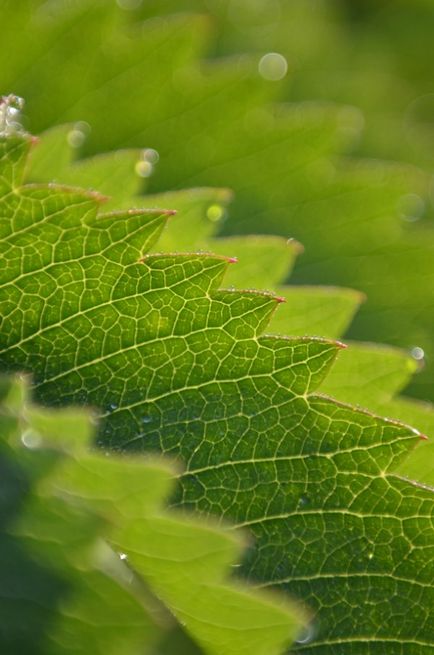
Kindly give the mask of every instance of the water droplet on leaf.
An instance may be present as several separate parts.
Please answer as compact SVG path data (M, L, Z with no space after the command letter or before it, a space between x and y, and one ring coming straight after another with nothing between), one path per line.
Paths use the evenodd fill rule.
M22 443L26 448L33 449L39 448L42 442L42 436L30 429L28 429L22 434L21 439Z
M288 69L287 59L282 55L274 52L269 52L260 59L258 66L259 74L265 79L271 81L278 81L284 78Z
M152 164L156 164L159 160L159 152L152 148L148 148L143 151L143 159L151 163Z
M78 130L75 130L75 129L68 132L67 139L69 145L74 148L80 147L84 142L85 138L84 134Z
M20 121L20 113L24 106L24 100L18 96L12 94L0 97L0 134L4 136L10 136L19 133L23 131Z
M414 359L418 361L422 361L423 360L425 356L425 352L424 351L421 347L415 347L411 348L411 355Z
M147 178L151 176L153 172L153 167L152 163L146 160L141 160L136 163L135 167L135 171L138 176L143 178Z
M208 219L212 222L216 222L220 221L223 217L225 212L224 208L220 205L216 204L213 204L208 207L206 214Z
M425 211L425 202L421 197L414 193L410 193L403 196L399 199L398 209L401 219L410 222L414 222L420 219L423 215Z
M315 635L315 629L313 625L310 625L304 628L304 629L298 638L297 638L295 643L300 644L306 644L310 643L313 639Z
M67 137L67 141L69 145L73 148L77 148L82 146L90 131L90 125L82 120L74 125L74 128L68 132Z

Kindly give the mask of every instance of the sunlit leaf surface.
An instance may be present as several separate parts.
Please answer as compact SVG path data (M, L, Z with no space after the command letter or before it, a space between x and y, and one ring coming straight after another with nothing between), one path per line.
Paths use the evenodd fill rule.
M433 542L433 491L397 477L393 471L421 436L410 428L340 404L316 393L339 351L340 343L309 337L262 336L281 299L271 294L221 289L225 270L233 264L221 254L146 254L164 226L169 212L143 210L102 215L98 195L54 186L19 186L29 143L24 136L2 142L2 215L3 243L1 361L3 368L31 370L34 375L36 396L46 404L86 403L102 408L103 420L98 439L100 447L133 452L154 450L182 458L186 468L174 502L232 520L238 528L249 527L256 539L239 572L264 586L276 585L308 603L315 617L307 633L297 639L304 652L363 653L418 653L432 650L433 571L431 565ZM235 633L239 621L223 590L217 597ZM125 532L125 543L132 544L144 526L135 524ZM158 578L162 594L173 604L175 591ZM136 567L146 570L147 560L137 555ZM187 607L194 599L185 593ZM203 602L205 616L212 610ZM193 621L192 630L203 625Z

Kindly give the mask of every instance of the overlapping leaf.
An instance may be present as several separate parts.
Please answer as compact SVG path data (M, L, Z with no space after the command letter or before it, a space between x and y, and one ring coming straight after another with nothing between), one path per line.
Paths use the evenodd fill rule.
M218 289L230 260L220 255L148 255L138 261L160 233L168 214L154 211L98 215L99 199L89 193L40 185L19 187L29 141L19 138L3 143L2 196L3 242L1 361L4 368L32 370L37 396L47 404L86 402L106 410L98 441L102 446L132 451L157 450L178 455L187 465L177 500L187 506L229 518L253 531L257 541L243 564L243 573L265 585L276 584L303 599L317 612L314 632L302 638L299 646L308 652L374 652L401 653L403 643L409 652L431 652L433 638L430 616L432 602L433 492L394 476L391 472L420 436L406 427L339 404L314 393L334 360L340 344L322 339L261 336L280 299L268 294Z
M67 455L59 449L42 448L42 436L23 412L22 399L23 385L18 381L2 380L1 436L2 500L2 551L0 644L3 653L81 653L91 648L94 653L127 653L142 646L148 653L171 623L158 608L158 603L151 604L133 583L133 575L109 548L98 557L97 548L99 541L106 536L109 526L105 516L99 516L82 504L70 502L56 493L42 499L37 490ZM75 442L79 442L86 431L86 423L76 415L55 417L54 433L62 436L72 418Z
M2 437L3 500L2 553L2 613L0 639L4 653L123 653L129 655L133 652L165 653L166 632L170 640L174 624L172 612L206 653L278 653L300 629L302 613L289 605L252 591L246 586L230 584L224 580L224 572L240 553L242 541L226 530L168 512L161 506L173 482L174 469L163 461L106 457L88 452L89 419L75 412L52 413L21 404L22 382L3 381L4 398L1 417Z

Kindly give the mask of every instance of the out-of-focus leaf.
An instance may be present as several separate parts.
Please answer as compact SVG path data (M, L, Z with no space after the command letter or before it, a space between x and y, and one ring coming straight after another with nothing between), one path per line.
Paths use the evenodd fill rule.
M2 405L0 414L2 487L1 528L1 598L0 642L2 652L35 654L84 653L91 648L93 653L130 653L139 647L148 653L171 623L163 614L158 616L156 604L153 614L134 585L124 583L130 575L124 564L113 554L110 570L96 554L97 543L107 534L109 527L105 518L97 515L88 507L68 502L64 497L53 495L41 500L37 492L40 486L66 456L60 449L41 449L43 436L26 420L23 409L12 397L21 394L22 383L3 379ZM62 413L50 422L49 432L63 433ZM84 436L80 428L87 420L76 413L75 434L78 441ZM37 427L42 428L48 423L37 421Z

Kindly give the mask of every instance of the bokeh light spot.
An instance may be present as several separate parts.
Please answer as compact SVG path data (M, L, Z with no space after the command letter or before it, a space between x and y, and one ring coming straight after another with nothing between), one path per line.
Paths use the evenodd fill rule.
M272 81L278 81L284 78L288 70L288 64L286 59L282 54L271 52L263 56L260 60L258 66L259 73L264 79Z

